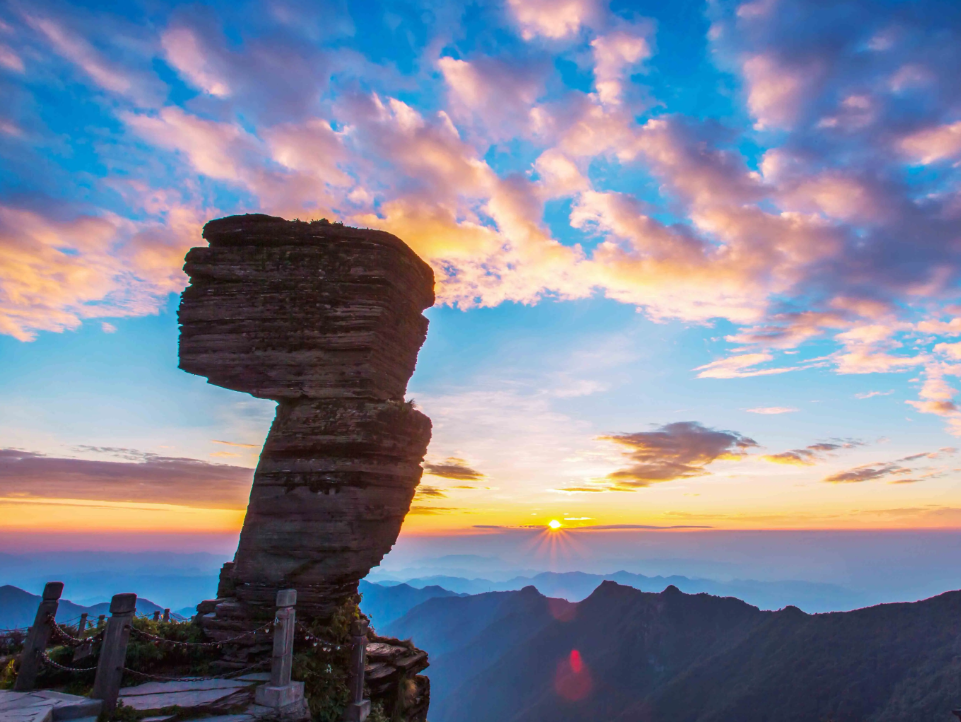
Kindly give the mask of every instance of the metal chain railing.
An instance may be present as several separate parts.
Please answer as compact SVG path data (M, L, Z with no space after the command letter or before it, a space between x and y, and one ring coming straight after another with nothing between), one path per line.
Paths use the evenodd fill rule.
M172 640L154 635L134 627L131 632L139 637L150 640L157 643L162 643L177 646L204 648L218 647L253 636L269 629L273 626L272 620L259 628L225 640L209 642L188 642Z
M156 681L177 682L203 681L215 679L230 679L244 675L254 670L267 666L270 661L268 658L257 663L233 672L211 676L193 676L173 677L154 674L139 671L124 667L124 672L129 673L135 676Z
M48 616L48 622L52 631L65 645L75 647L102 639L106 628L102 629L97 633L88 637L77 638L73 636L63 629L63 626L55 621L52 616Z
M96 671L97 667L96 665L88 668L81 668L69 667L56 662L49 657L46 651L42 651L40 654L43 662L59 670L74 673L80 673Z
M296 626L303 634L307 641L311 643L315 647L319 646L329 651L338 651L345 647L344 646L332 641L314 635L305 625L297 621Z

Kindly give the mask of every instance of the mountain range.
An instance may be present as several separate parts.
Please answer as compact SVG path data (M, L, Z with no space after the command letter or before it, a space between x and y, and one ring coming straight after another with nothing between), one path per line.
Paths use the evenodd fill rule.
M438 586L450 591L465 594L477 594L486 592L519 590L527 586L532 586L545 595L577 602L585 598L604 581L612 581L644 591L659 592L672 585L689 594L705 593L723 597L735 597L763 609L774 610L793 605L809 613L852 610L869 604L866 596L837 585L803 581L767 581L745 580L720 581L679 576L648 576L622 571L604 575L579 572L546 572L528 576L517 576L507 580L473 579L444 575L434 575L408 579L403 583L416 588ZM381 577L376 583L385 586L397 583Z
M406 584L384 586L361 580L358 589L361 595L361 609L376 629L387 625L406 614L409 610L430 599L441 597L457 597L462 595L437 586L428 586L421 588L415 588Z
M660 593L648 593L607 580L579 604L544 596L535 587L463 597L435 597L417 606L382 630L393 636L412 639L431 654L431 722L732 722L950 722L952 708L961 706L961 592L949 592L921 602L880 605L848 612L807 615L795 606L766 612L737 599L685 594L672 585Z
M0 586L0 629L11 629L26 628L33 624L38 606L41 600L41 596L32 594L12 585ZM85 606L76 604L61 598L55 619L63 624L76 622L82 613L86 612L90 623L95 623L99 615L109 615L110 602L105 602L90 606ZM146 599L137 598L137 613L141 615L150 615L157 611L164 611L161 607Z

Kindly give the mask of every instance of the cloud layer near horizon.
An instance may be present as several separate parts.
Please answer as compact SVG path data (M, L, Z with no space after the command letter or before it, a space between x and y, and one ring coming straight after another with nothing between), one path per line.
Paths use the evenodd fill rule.
M709 28L691 49L711 70L697 80L724 108L717 113L696 114L664 90L678 60L661 54L659 38L678 31L645 17L620 15L598 0L512 0L478 9L476 18L455 0L400 9L394 18L369 18L363 30L346 6L289 3L155 10L151 17L34 3L0 9L0 92L9 100L0 112L0 152L21 190L0 196L0 332L28 341L39 332L77 328L86 319L151 314L184 282L179 266L207 217L254 210L301 218L327 216L395 232L431 263L437 273L439 302L467 307L605 295L661 320L733 323L728 354L696 369L705 379L745 378L826 366L844 374L921 370L924 381L914 409L942 416L961 434L954 379L961 375L958 310L961 269L960 11L952 4L848 0L830 6L803 0L710 3L703 8ZM58 115L76 118L76 129L40 110L37 98L65 84L88 103L82 110L66 92ZM97 128L96 142L71 161L63 137ZM807 351L817 339L829 342L829 353Z
M114 502L142 502L224 509L246 509L254 469L221 464L213 464L193 459L164 457L153 454L131 453L127 450L101 449L97 451L119 456L119 460L58 457L15 449L0 449L0 497L27 501L41 499L92 500Z

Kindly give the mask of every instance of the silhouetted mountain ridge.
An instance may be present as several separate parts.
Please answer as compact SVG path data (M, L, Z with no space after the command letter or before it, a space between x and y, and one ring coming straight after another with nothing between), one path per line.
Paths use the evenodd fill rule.
M612 581L644 591L659 592L672 585L689 594L705 593L725 597L736 597L763 609L779 609L792 604L809 612L840 611L866 606L867 602L865 595L837 585L803 581L770 581L742 580L720 581L708 579L695 579L682 576L648 576L621 571L608 574L595 574L583 572L544 572L531 576L518 576L502 582L479 578L471 579L442 575L437 575L408 579L405 583L418 589L432 584L458 593L477 594L492 591L512 591L531 585L545 595L575 601L584 600L602 581ZM390 585L391 581L381 580L376 583L382 586Z
M957 659L961 592L950 592L921 602L883 605L850 612L809 615L792 606L776 612L762 611L738 599L685 594L675 586L650 594L606 580L579 604L547 599L533 588L458 598L435 598L415 608L388 628L391 635L412 637L431 654L432 722L582 722L589 719L623 722L822 722L953 720L949 711L961 701L961 659Z
M26 628L33 624L38 606L41 600L41 596L32 594L12 585L0 586L0 629ZM95 623L99 615L109 615L109 602L88 606L78 605L61 598L56 616L57 622L66 623L76 621L82 613L86 612L91 623ZM146 599L137 598L137 614L151 614L156 611L163 611L161 607Z
M387 625L408 612L412 608L432 598L456 596L460 595L435 585L417 588L404 584L384 586L361 580L358 589L362 596L361 608L376 629Z

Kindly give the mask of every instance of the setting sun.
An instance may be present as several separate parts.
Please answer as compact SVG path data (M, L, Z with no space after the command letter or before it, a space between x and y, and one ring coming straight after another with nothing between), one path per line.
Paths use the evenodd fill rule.
M562 525L558 520L551 520L548 524L548 525L552 530L556 530L560 528Z

